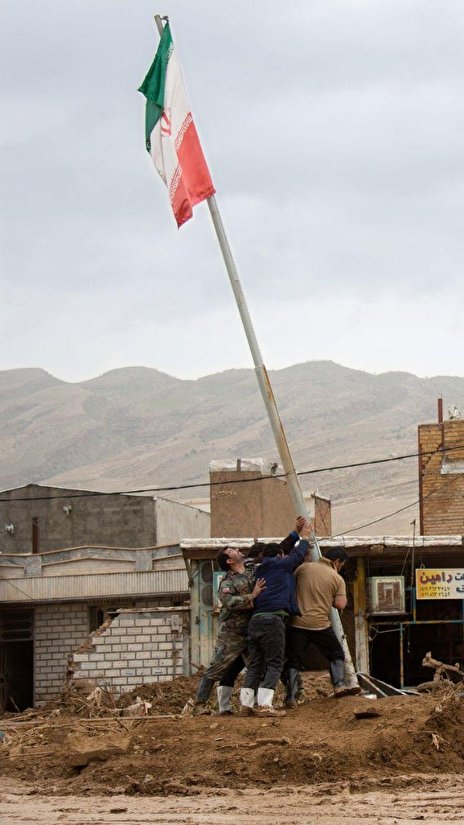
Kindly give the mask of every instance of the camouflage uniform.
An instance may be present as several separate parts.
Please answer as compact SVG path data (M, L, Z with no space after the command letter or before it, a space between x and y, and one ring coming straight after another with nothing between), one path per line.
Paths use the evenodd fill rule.
M216 680L220 679L230 666L246 648L247 638L247 630L253 604L253 600L251 595L255 581L255 565L251 567L246 567L243 573L228 571L221 581L218 592L218 597L222 606L219 616L219 628L214 653L210 665L201 678L196 697L196 703L206 703L209 698Z

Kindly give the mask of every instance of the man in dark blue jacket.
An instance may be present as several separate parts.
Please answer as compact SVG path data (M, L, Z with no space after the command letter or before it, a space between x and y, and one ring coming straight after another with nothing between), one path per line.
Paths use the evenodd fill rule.
M304 559L309 550L308 540L312 532L312 525L307 522L300 532L300 541L287 556L283 556L282 549L278 544L267 544L263 552L263 560L256 570L257 577L265 579L266 587L255 599L253 612L248 628L248 647L250 659L240 696L242 715L250 715L254 712L264 716L285 716L285 711L279 711L272 707L273 696L283 668L285 649L285 627L287 618L291 615L300 615L296 598L296 587L293 572ZM258 708L253 712L255 689L259 684L257 699Z

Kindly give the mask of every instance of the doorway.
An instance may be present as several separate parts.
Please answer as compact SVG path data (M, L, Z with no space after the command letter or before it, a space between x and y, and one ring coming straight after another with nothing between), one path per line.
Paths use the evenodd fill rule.
M33 645L33 610L12 610L0 612L0 710L7 712L22 712L27 708L32 707L34 698L33 683L34 664L33 659L34 650Z

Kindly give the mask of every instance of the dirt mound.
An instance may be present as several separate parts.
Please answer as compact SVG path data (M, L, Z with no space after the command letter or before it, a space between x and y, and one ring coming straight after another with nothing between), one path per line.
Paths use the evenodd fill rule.
M179 711L196 687L198 680L180 678L173 682L143 687L121 698L122 706L130 704L137 695L153 704L148 716L138 719L108 714L104 709L91 718L85 718L64 706L42 713L26 714L0 723L5 735L0 746L0 775L33 780L38 792L73 794L157 794L178 793L195 795L205 788L265 788L271 786L296 786L333 781L349 781L354 790L367 786L370 780L419 773L460 773L464 767L464 702L459 692L448 689L443 695L396 696L374 701L356 696L338 700L321 694L280 719L205 716L165 718L166 712ZM358 719L354 712L374 709L378 715ZM322 681L311 689L324 689Z

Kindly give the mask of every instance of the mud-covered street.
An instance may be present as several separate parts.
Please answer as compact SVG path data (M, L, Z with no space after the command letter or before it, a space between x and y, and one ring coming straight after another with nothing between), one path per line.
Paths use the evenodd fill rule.
M141 825L231 825L354 825L364 822L370 825L413 825L420 820L432 825L447 823L464 823L464 793L461 776L416 776L399 776L385 781L364 779L356 782L338 782L307 787L241 791L225 789L203 790L196 796L170 796L136 797L124 795L110 796L61 796L47 797L34 793L34 788L26 783L9 783L9 791L0 795L2 825L67 825L89 825L115 825L119 823L137 823Z

